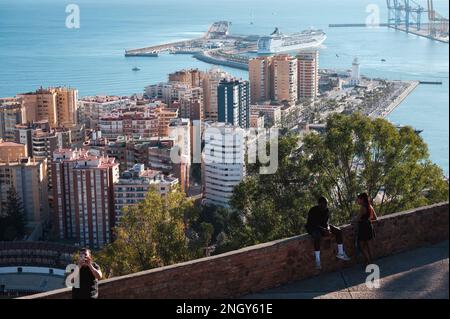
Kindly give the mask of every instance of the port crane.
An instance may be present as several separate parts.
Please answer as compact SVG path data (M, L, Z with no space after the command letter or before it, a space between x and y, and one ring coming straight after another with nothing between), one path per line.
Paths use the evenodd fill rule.
M417 31L421 30L422 20L422 14L427 11L426 9L414 0L386 0L387 4L388 12L388 26L397 29L401 26L405 26L405 31L408 32L411 26L414 26Z
M440 35L444 36L448 36L449 30L449 19L444 17L437 12L434 8L434 5L433 0L428 0L428 10L429 30L429 34L432 36Z
M425 7L420 4L417 0L386 0L388 11L388 27L399 29L406 32L410 32L411 29L415 29L413 31L423 31L427 32L429 36L435 37L440 36L448 36L449 26L449 19L444 17L435 10L433 0L427 0L427 6ZM428 12L428 24L423 23L422 15Z

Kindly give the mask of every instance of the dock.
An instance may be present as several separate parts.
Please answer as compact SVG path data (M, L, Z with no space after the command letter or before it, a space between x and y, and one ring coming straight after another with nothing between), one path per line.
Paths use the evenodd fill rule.
M406 98L416 89L419 84L419 81L398 81L401 82L405 82L409 83L408 87L403 90L404 91L394 99L387 107L382 110L378 110L368 115L373 118L378 117L384 118L386 117L394 111Z
M441 81L419 81L419 84L424 85L443 85L443 82Z
M449 39L447 35L447 37L443 37L438 35L432 35L429 33L430 27L428 24L422 24L422 29L418 30L412 26L409 26L408 31L404 25L394 26L395 25L389 26L390 28L404 32L418 36L426 38L443 43L449 44Z
M418 30L412 26L408 28L404 25L393 25L386 23L382 23L375 25L366 24L358 23L348 23L344 24L329 24L329 28L338 28L357 27L361 28L365 27L369 28L380 27L386 27L411 34L422 37L437 41L443 43L449 43L449 37L444 37L437 35L431 35L429 32L430 26L427 24L422 24L422 29Z
M125 53L128 56L147 56L152 53L156 52L160 52L169 51L177 47L191 47L195 41L199 41L203 39L204 38L200 38L198 39L169 43L141 48L126 50Z
M449 43L449 19L445 17L436 11L432 0L427 0L427 7L424 7L417 2L408 0L386 0L388 14L387 23L371 24L354 23L336 24L330 24L329 28L344 27L386 27L411 34L426 38L443 43ZM422 15L427 12L428 22L424 23Z
M388 27L388 25L387 23L383 23L375 25L371 25L359 23L348 23L346 24L329 24L329 27L332 28L336 28L355 27Z
M150 46L142 48L137 48L125 50L125 56L143 56L141 57L150 56L157 56L158 53L163 52L168 52L175 53L182 52L182 54L197 54L204 45L213 40L231 41L242 40L246 40L242 37L238 36L229 36L229 30L231 26L231 22L225 21L220 21L212 24L202 37L194 39L169 43Z

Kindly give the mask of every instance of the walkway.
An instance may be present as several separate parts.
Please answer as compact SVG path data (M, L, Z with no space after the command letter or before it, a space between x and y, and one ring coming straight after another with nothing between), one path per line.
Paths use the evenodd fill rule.
M255 299L324 299L403 299L449 299L449 242L447 241L436 245L420 248L380 259L375 262L380 268L380 287L376 289L370 289L365 285L366 276L363 267L359 265L333 273L323 274L316 277L285 285L277 288L254 294L244 297Z

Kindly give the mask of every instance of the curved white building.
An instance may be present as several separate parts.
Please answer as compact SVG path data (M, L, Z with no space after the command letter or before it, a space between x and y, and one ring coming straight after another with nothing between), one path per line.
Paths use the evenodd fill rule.
M204 204L214 205L222 207L229 207L229 201L232 195L234 187L240 183L245 175L245 167L244 163L245 155L245 132L243 129L222 123L214 123L205 127L205 146L203 156L204 195Z

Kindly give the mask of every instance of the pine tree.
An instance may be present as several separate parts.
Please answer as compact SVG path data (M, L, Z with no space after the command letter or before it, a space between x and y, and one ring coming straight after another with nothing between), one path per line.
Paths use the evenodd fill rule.
M24 236L25 232L25 226L26 220L21 200L18 195L13 185L7 192L7 201L5 209L5 213L1 220L2 227L3 232L2 239L9 241L20 239Z

